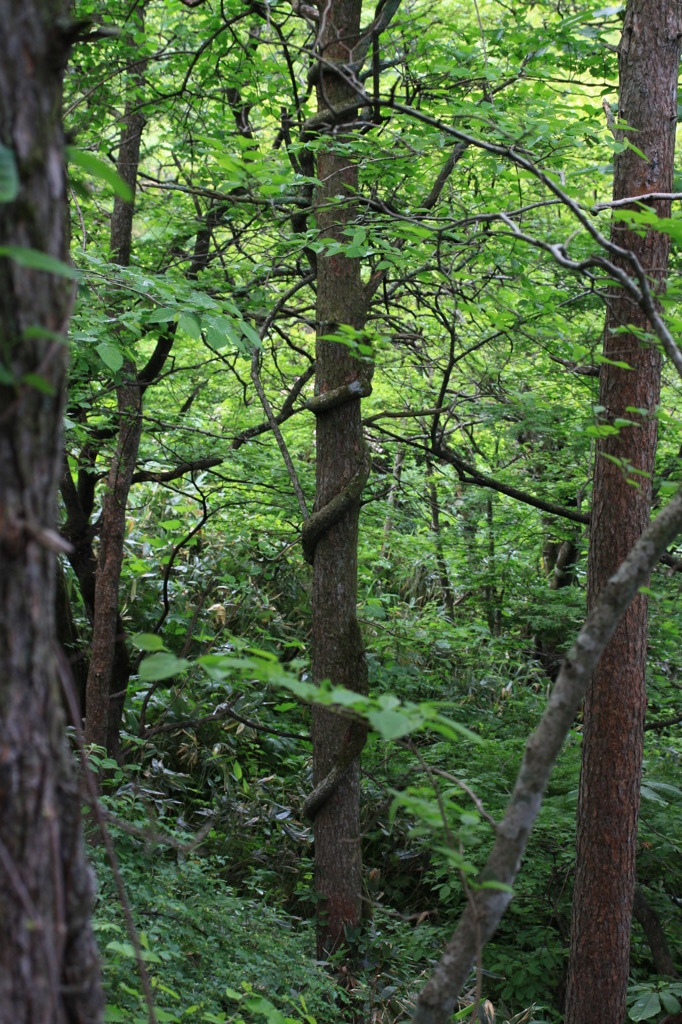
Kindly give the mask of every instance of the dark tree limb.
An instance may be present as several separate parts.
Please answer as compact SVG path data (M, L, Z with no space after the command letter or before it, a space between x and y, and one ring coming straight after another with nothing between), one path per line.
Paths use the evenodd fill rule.
M142 469L135 472L132 478L132 483L149 482L170 482L188 474L213 468L222 464L226 460L217 456L182 462L166 470L155 471Z
M307 383L311 380L315 373L315 366L312 362L293 385L282 406L279 413L274 416L274 421L279 426L298 411L293 405ZM271 420L266 420L259 424L246 429L234 438L231 445L232 449L237 450L249 440L271 430Z
M581 524L589 524L590 518L589 514L568 508L535 496L510 485L506 484L478 471L474 466L462 459L446 446L438 443L431 446L432 453L446 463L454 467L463 483L469 483L496 491L521 502L553 515Z
M682 723L682 715L676 715L664 720L655 721L646 721L644 727L645 731L649 730L654 731L660 731L678 724Z
M360 754L366 742L368 729L365 723L353 722L349 727L345 737L337 760L327 775L314 789L305 800L302 809L303 815L312 821L320 809L330 798L339 786L348 770Z
M302 533L302 545L305 560L311 565L314 561L315 549L321 537L329 531L333 525L340 521L351 506L358 501L369 477L371 466L370 449L365 445L361 464L356 472L340 493L318 511L314 512L303 524Z
M633 908L633 915L641 926L652 954L656 973L662 976L677 978L679 974L659 918L650 903L641 885L638 884L635 889Z

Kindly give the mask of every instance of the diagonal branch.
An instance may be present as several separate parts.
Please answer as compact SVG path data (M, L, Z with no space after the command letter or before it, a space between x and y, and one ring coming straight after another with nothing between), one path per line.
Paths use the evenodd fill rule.
M480 885L461 917L456 929L431 977L419 995L412 1024L448 1024L457 996L465 983L481 942L485 944L493 935L512 897L511 887L514 882L554 764L585 693L590 678L621 617L640 588L646 585L652 569L667 547L682 530L682 493L681 489L646 530L601 593L561 668L558 678L537 728L528 741L515 786L503 819L497 829L493 848L480 877Z

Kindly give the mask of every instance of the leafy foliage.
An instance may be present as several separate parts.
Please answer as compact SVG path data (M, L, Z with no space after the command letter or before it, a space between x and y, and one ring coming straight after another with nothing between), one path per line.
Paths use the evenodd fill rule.
M362 106L360 131L330 141L311 129L314 25L285 3L146 4L144 30L115 2L103 12L84 0L76 14L125 31L75 48L67 82L74 263L79 267L65 441L72 488L64 488L65 534L94 553L104 492L121 429L115 389L132 373L144 389L144 426L127 517L119 611L130 658L118 770L109 777L107 800L146 840L114 832L162 1020L306 1022L405 1020L416 989L475 880L511 786L526 735L536 721L585 602L585 545L594 441L601 430L596 388L605 278L569 274L512 228L584 260L595 242L548 186L557 181L584 212L608 199L615 141L604 120L601 100L614 98L620 7L583 3L501 4L411 3L390 23L364 84L377 110ZM314 260L322 254L361 260L363 280L375 283L366 333L339 324L335 337L375 363L372 395L362 402L373 473L363 497L359 601L372 687L367 697L309 683L310 581L299 548L301 509L270 427L275 416L309 508L314 491L314 423L304 403L313 396ZM311 781L306 705L314 699L368 719L373 731L364 754L363 796L367 921L355 943L357 974L327 977L310 959L311 873L311 828L300 812ZM570 907L581 724L578 720L554 778L509 915L483 958L483 988L502 1016L559 1020ZM676 953L682 945L679 847L679 576L661 568L651 581L650 718L638 871ZM146 119L135 202L133 261L124 268L111 263L108 232L114 194L128 198L113 163L125 93ZM93 847L102 889L97 910L112 1020L144 1019L139 983L131 981L131 949L98 846ZM331 143L360 163L360 184L353 219L342 240L319 238L310 203L317 182L311 157ZM680 481L679 384L667 379L660 414L657 501ZM674 987L658 988L649 947L634 931L632 1019L651 1019L673 1006ZM87 654L91 620L82 566L74 559L66 574L75 633L67 646L75 664ZM209 821L211 830L188 856L159 854L152 830L167 830L184 844ZM13 154L0 146L0 202L14 197ZM677 255L664 305L671 324L680 313ZM647 211L626 212L629 225L650 227ZM555 556L563 543L573 552L563 576ZM609 213L595 207L593 221L604 231ZM678 220L663 227L676 243ZM514 160L523 153L538 175Z

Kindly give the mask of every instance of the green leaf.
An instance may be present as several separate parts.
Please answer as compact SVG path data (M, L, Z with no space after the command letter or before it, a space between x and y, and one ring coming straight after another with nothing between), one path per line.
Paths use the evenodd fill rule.
M664 1009L670 1014L679 1013L682 1008L680 1002L672 992L663 989L659 994L660 999Z
M129 959L136 960L137 956L135 949L131 943L113 940L106 945L106 949ZM161 963L160 957L156 954L148 950L142 949L140 950L143 961L157 963Z
M629 139L625 139L625 148L633 152L647 163L649 163L649 159L644 152L633 144Z
M132 644L140 650L148 652L157 652L166 649L162 640L158 635L149 633L140 633L132 637Z
M239 327L246 338L255 348L259 349L263 346L259 335L252 325L251 325L245 321L240 321Z
M113 372L120 370L124 362L124 356L118 347L109 342L104 341L97 345L96 349L105 365Z
M69 145L66 149L66 155L69 162L78 166L94 177L104 181L112 190L115 194L127 202L132 202L133 196L130 186L120 177L114 167L90 153Z
M633 368L630 364L624 361L612 360L601 354L595 354L594 361L597 364L601 364L608 365L626 370L632 370Z
M142 661L139 667L139 678L145 682L159 681L185 672L190 665L188 659L180 658L169 652L163 652L154 654Z
M22 377L21 382L30 386L42 393L51 396L55 394L55 389L51 382L37 374L29 373Z
M128 1022L130 1015L128 1010L124 1010L112 1004L106 1004L104 1015L105 1024L118 1024L118 1022Z
M631 1020L636 1021L648 1020L660 1012L661 1006L660 1000L658 994L654 992L650 992L638 998L628 1011L628 1016Z
M263 997L247 998L243 1004L253 1013L264 1016L269 1024L287 1024L287 1018L267 999Z
M202 328L199 317L193 313L182 313L178 320L178 328L183 332L195 340L200 340Z
M430 717L432 710L429 705L422 705L427 722L427 727L439 733L446 738L455 741L462 738L474 743L479 744L483 742L480 736L461 724L450 719L440 714Z
M514 891L512 886L497 880L488 880L481 883L474 883L475 889L489 889L511 893Z
M648 780L648 784L651 789L657 790L668 793L672 796L679 798L682 798L682 791L680 788L662 781L654 780Z
M146 323L167 323L175 320L179 312L176 308L166 307L158 307L150 312L145 316Z
M13 201L17 196L19 189L19 180L14 153L12 150L1 144L0 145L0 203L7 203Z
M414 731L419 726L411 716L403 712L386 710L382 711L369 711L366 716L373 728L387 741L395 740Z
M44 338L54 341L61 344L66 344L68 340L66 335L53 331L42 325L32 325L24 329L23 335L25 339L30 340Z
M79 281L81 277L80 273L76 268L53 256L35 249L19 246L10 245L8 246L0 246L0 257L5 257L28 269L33 269Z
M207 318L205 322L206 338L208 342L214 349L219 350L231 344L239 347L241 343L241 339L237 333L233 323L228 317L212 315Z

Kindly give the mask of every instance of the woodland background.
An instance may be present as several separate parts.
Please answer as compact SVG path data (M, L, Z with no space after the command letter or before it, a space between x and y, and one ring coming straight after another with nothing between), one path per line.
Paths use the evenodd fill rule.
M618 121L618 55L625 5L404 0L362 12L368 31L361 61L344 72L351 99L342 118L320 111L319 39L327 9L281 0L116 3L78 3L64 82L72 256L79 284L71 320L56 626L76 684L70 702L85 713L85 732L68 727L78 757L86 742L102 798L84 821L98 880L94 925L104 969L107 1020L284 1024L405 1021L470 895L514 785L523 750L586 611L587 547L596 443L635 422L604 423L599 370L624 363L601 352L607 286L588 261L595 244L570 202L608 236L615 157L634 144ZM630 1020L658 1020L682 1010L682 860L680 575L672 546L649 583L648 694L639 826L631 841L637 874L627 1005ZM579 712L560 755L507 912L460 996L454 1019L495 1012L495 1020L554 1024L564 1019L583 717ZM316 495L316 338L351 361L357 387L355 453L372 467L357 504L357 605L369 697L353 700L353 679L312 687L333 673L310 671L311 633L318 653L335 628L334 605L316 627L310 565L320 554L301 528ZM315 958L313 828L304 808L313 786L309 704L315 699L368 723L358 784L362 848L361 913L329 956ZM654 474L617 462L625 498L648 476L654 513L680 485L680 377L664 362ZM354 274L362 307L320 332L319 268L323 262ZM664 224L671 245L663 312L673 334L679 326L679 219ZM320 207L321 163L329 151L358 175ZM635 235L662 223L641 205L621 213ZM11 194L13 164L1 150L0 183ZM642 327L636 344L654 345ZM607 1020L595 996L594 1020Z

